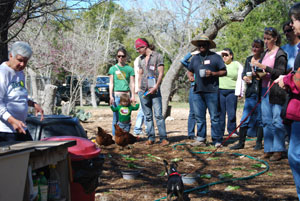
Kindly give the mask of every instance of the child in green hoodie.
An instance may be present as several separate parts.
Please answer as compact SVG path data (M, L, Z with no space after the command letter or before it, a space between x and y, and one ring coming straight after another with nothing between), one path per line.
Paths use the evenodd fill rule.
M139 108L139 104L135 104L135 106L131 105L130 102L130 98L128 94L122 94L120 97L120 103L119 105L115 107L116 106L111 105L111 110L114 112L118 112L118 122L117 124L125 131L129 132L131 127L131 111L140 109Z

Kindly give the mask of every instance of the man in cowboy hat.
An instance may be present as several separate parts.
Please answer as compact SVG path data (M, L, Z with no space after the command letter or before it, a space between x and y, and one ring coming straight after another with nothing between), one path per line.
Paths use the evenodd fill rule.
M194 110L196 118L197 126L197 135L196 142L192 145L206 145L206 109L208 109L210 114L211 122L211 132L212 140L213 144L217 147L221 146L222 138L223 135L220 128L219 121L219 106L218 99L219 77L227 75L226 67L223 60L220 55L210 51L209 49L216 48L216 44L205 35L201 35L198 39L191 41L192 44L197 47L200 53L194 56L191 61L188 67L189 72L188 75L191 82L195 78L194 94L193 99L194 105Z

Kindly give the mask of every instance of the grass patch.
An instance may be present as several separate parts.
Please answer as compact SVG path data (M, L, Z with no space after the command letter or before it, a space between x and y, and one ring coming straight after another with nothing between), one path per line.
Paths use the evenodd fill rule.
M169 106L170 105L174 108L189 108L189 103L187 102L169 102Z

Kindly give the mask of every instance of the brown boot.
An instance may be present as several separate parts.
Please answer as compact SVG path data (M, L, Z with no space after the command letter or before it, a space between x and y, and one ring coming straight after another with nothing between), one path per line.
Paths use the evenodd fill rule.
M273 152L265 152L263 156L262 155L262 159L269 159L273 154Z
M278 161L282 159L283 157L283 152L275 152L270 158L269 160L272 161Z

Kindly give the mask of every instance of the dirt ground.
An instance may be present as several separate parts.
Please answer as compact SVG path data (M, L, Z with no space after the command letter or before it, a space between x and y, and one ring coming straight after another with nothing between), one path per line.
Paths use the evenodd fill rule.
M240 200L249 201L271 201L298 200L291 171L289 167L287 158L277 162L272 162L267 160L265 164L257 159L263 155L263 150L257 151L252 151L255 144L255 138L247 138L245 149L238 151L233 151L228 148L238 139L229 139L225 146L217 150L218 154L210 155L208 153L214 150L214 146L200 147L194 147L190 145L191 141L187 139L187 130L188 108L180 108L172 107L171 116L166 122L168 137L169 141L171 142L169 146L163 147L157 143L150 146L145 145L146 136L141 136L140 141L130 147L122 149L117 145L111 145L107 147L101 147L101 152L105 157L100 185L96 190L96 201L139 201L160 200L166 196L166 187L167 177L164 173L163 158L170 162L176 159L178 166L178 170L179 174L196 173L200 175L195 184L185 184L186 195L186 200L221 201L219 200L234 201ZM109 107L100 107L102 108L87 110L93 114L92 118L86 123L82 123L83 127L88 131L88 136L93 138L98 126L99 126L111 133L112 117L112 113ZM120 171L129 169L130 168L141 171L140 176L134 180L124 180ZM210 122L207 118L208 128L208 135L207 140L211 142L210 131ZM132 121L134 126L137 113L135 110L132 115ZM238 109L237 122L240 121L241 113ZM229 186L235 187L231 191Z

